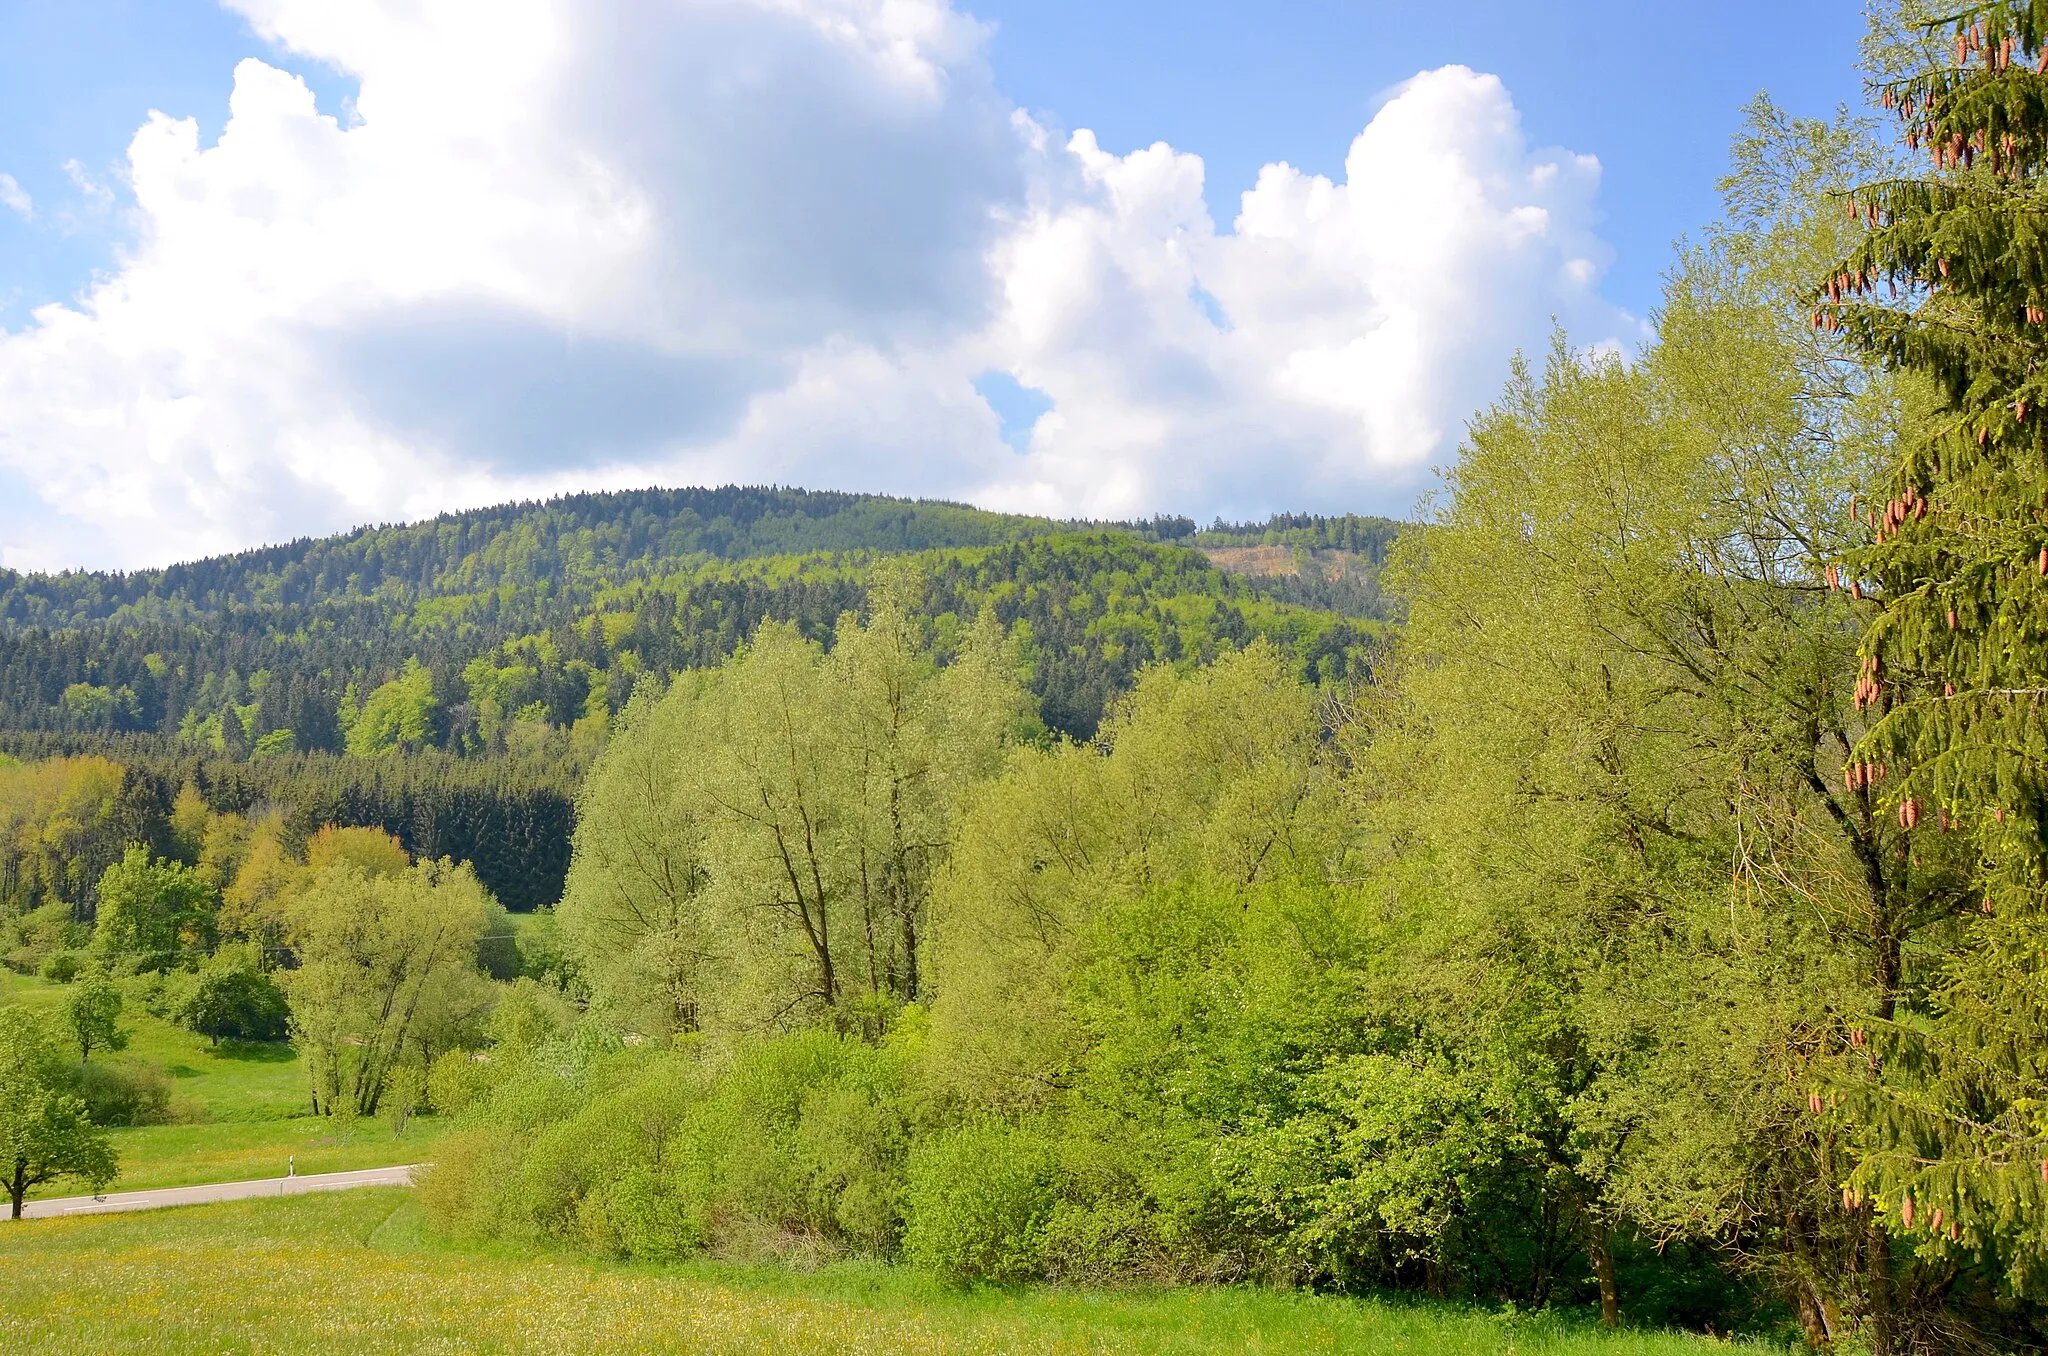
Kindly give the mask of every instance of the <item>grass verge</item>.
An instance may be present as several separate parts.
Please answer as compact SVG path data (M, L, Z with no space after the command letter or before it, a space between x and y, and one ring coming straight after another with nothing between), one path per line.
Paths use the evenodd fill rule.
M0 1326L13 1350L45 1352L409 1352L976 1353L1346 1352L1370 1356L1699 1356L1727 1345L1673 1333L1602 1333L1564 1317L1513 1318L1467 1309L1226 1289L1107 1292L1043 1288L962 1292L903 1269L874 1265L833 1267L817 1273L705 1264L666 1268L623 1266L507 1248L475 1249L442 1244L428 1234L409 1192L370 1189L124 1215L0 1225Z

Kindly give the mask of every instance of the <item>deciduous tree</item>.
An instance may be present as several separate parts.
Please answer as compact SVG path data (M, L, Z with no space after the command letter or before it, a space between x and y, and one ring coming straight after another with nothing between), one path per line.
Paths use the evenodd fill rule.
M58 1042L42 1018L18 1006L0 1007L0 1172L10 1199L12 1218L19 1220L29 1190L66 1175L78 1177L97 1190L116 1175L118 1164L109 1136L92 1124L82 1101L65 1090L65 1077Z
M64 1012L83 1059L88 1062L93 1049L120 1050L127 1045L127 1033L117 1025L123 1006L121 991L103 975L93 974L76 981L65 994Z
M293 903L291 941L300 965L280 976L291 1007L291 1029L306 1058L316 1114L344 1108L352 1115L374 1115L390 1074L402 1059L425 1065L455 1042L488 1010L488 983L477 971L477 943L485 929L487 896L467 866L424 862L401 875L372 877L351 863L338 862L319 875Z

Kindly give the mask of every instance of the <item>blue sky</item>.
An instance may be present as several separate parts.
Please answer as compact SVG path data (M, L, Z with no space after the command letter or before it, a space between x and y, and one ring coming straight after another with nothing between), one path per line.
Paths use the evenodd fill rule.
M1745 102L1763 89L1800 115L1859 100L1856 0L1712 3L1191 3L983 0L964 13L939 0L883 8L871 0L531 0L519 6L365 0L340 12L311 0L0 0L0 175L0 366L0 563L134 563L519 493L663 479L780 479L1074 513L1405 509L1517 348L1560 319L1582 342L1636 343L1675 239L1713 217L1716 179ZM1240 195L1282 161L1259 195L1253 237L1235 238ZM1478 299L1496 316L1460 330L1431 318ZM1423 262L1472 285L1429 293L1409 274ZM194 127L138 133L153 108ZM55 327L29 313L49 301L68 308Z
M1107 148L1127 150L1162 139L1206 158L1211 205L1227 218L1233 196L1271 159L1330 174L1387 87L1419 71L1455 61L1502 77L1537 140L1596 154L1604 165L1604 234L1616 252L1607 294L1635 311L1651 308L1672 240L1713 217L1714 180L1744 104L1762 90L1795 113L1819 116L1862 97L1855 66L1862 7L1854 0L1645 3L1640 0L1469 0L1453 7L1416 0L1305 0L1259 5L1201 0L981 0L967 8L998 27L990 52L999 86L1025 107L1069 127L1091 127ZM316 61L295 58L255 35L246 19L205 0L0 0L0 172L11 173L35 201L72 216L34 226L0 213L0 322L17 325L25 306L72 295L124 237L120 218L98 211L64 168L72 162L118 194L122 152L149 109L197 118L204 138L219 135L236 60L257 54L306 78L326 111L344 111L355 82Z
M1616 258L1607 294L1635 311L1652 307L1673 239L1714 218L1714 185L1744 105L1764 90L1795 115L1822 116L1863 99L1856 57L1863 26L1861 0L1394 0L1283 0L1279 3L1117 3L1113 0L984 0L974 12L1001 25L993 51L998 79L1021 104L1097 130L1105 146L1124 149L1160 138L1206 157L1212 198L1248 187L1261 164L1280 157L1314 172L1337 173L1346 146L1389 86L1419 71L1455 62L1500 76L1520 107L1533 140L1598 155L1605 169L1601 200Z

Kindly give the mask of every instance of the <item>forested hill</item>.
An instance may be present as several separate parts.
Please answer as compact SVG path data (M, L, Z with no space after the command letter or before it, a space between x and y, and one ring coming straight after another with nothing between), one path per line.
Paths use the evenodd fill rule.
M377 823L422 853L495 857L478 865L501 898L518 906L552 899L566 864L570 800L617 714L642 686L722 662L766 620L788 622L828 646L841 616L864 607L867 575L882 558L914 556L926 577L926 616L940 650L986 607L1013 630L1046 729L1085 739L1146 664L1201 661L1266 637L1312 682L1349 681L1368 671L1386 615L1378 590L1378 569L1400 524L1385 519L1289 515L1254 524L1056 522L945 503L787 489L733 487L592 494L462 513L134 573L0 574L0 752L27 759L98 754L148 778L151 804L190 783L223 812L262 802L292 806L304 822Z
M557 594L635 578L652 567L693 557L721 560L845 550L896 552L999 544L1058 529L1050 520L985 512L953 503L781 488L723 487L596 493L454 513L416 524L374 527L135 573L69 572L47 575L0 571L0 625L58 627L98 620L180 620L244 605L329 606L367 600L390 604L540 587Z

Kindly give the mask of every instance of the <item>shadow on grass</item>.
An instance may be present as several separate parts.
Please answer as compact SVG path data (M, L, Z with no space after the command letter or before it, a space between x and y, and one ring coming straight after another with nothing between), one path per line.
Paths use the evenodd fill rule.
M291 1043L282 1041L271 1042L225 1039L208 1052L215 1058L254 1063L281 1063L293 1061L297 1054Z

